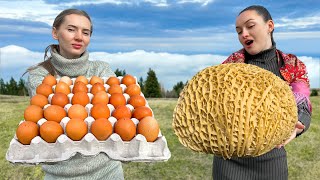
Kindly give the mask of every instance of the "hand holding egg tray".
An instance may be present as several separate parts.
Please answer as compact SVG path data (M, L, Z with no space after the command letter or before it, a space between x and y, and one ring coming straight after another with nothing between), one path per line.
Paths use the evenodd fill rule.
M28 115L20 124L27 122L36 124L40 130L26 143L19 139L18 128L15 137L11 140L9 148L6 155L6 159L13 163L25 163L29 164L50 163L67 160L77 153L87 156L92 156L101 153L105 153L112 159L122 161L148 162L161 161L166 161L170 158L171 154L168 148L166 138L161 134L160 129L152 111L142 93L134 94L135 90L128 91L136 88L126 88L131 85L122 80L124 77L101 78L97 77L90 78L86 83L84 77L80 80L86 84L89 103L82 107L86 110L87 114L83 117L83 109L82 111L82 123L86 125L85 133L81 135L79 139L75 139L68 130L67 124L75 119L80 118L75 115L70 115L69 111L73 104L74 91L73 90L75 83L79 80L73 78L70 86L70 90L60 91L68 96L68 104L59 103L68 114L61 119L57 120L57 124L61 125L63 132L57 135L53 142L48 142L47 138L41 135L41 126L47 122L53 122L45 111L49 107L58 105L52 104L53 96L58 93L56 87L62 79L57 79L56 83L51 84L53 92L49 94L42 94L47 97L48 104L44 105L46 100L42 98L40 102L44 112L42 117L37 117L36 120L30 121ZM107 92L109 104L104 103L107 108L106 112L100 113L102 108L95 108L97 112L93 112L94 106L102 105L105 99L97 99L93 102L94 96L100 93L96 92L92 95L93 85L89 81L93 79L98 80L102 79L104 88L101 92ZM113 92L110 95L108 91L112 85L117 80L122 90L122 94L125 99L125 104L122 104L112 98ZM100 139L98 129L103 129L104 125L95 125L96 130L92 125L98 119L110 124L111 130L105 139ZM116 113L116 109L127 107L131 112L131 117L124 115L121 117L123 113ZM131 127L134 134L130 139L126 139L127 124L131 124ZM144 106L140 106L141 100L141 96L144 101ZM135 95L139 96L138 100L133 101ZM141 126L152 127L154 131ZM120 126L120 119L125 128ZM136 82L136 77L133 84L139 86ZM144 111L140 109L149 109L149 112ZM69 129L74 129L79 127L69 127ZM81 112L78 109L73 112ZM77 130L74 132L81 132ZM49 139L53 137L53 134Z

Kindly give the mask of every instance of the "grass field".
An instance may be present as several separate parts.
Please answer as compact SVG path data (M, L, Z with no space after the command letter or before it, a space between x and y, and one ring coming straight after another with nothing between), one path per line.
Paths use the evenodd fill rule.
M212 179L211 170L212 172L212 155L203 154L194 152L184 147L179 143L178 139L174 134L171 124L172 120L172 113L176 104L176 100L158 99L149 99L148 101L154 112L156 117L160 124L162 134L166 137L171 154L171 158L166 162L148 163L123 163L125 179ZM320 113L320 96L311 98L313 106L313 111L311 127L305 134L288 144L286 148L288 154L289 174L289 179L294 180L298 179L311 180L318 179L320 176ZM2 141L0 151L0 179L42 179L44 175L39 166L21 165L12 164L5 160L5 155L18 123L23 119L23 112L28 103L28 97L6 96L0 95L0 137Z

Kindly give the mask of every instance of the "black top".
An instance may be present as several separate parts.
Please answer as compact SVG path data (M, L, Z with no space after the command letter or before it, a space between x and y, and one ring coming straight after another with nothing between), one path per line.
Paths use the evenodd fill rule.
M284 79L280 73L280 67L282 63L280 62L283 62L279 59L278 61L278 55L277 57L276 48L274 44L270 49L265 50L255 55L251 55L245 51L245 63L255 65L272 72L276 75L284 80Z

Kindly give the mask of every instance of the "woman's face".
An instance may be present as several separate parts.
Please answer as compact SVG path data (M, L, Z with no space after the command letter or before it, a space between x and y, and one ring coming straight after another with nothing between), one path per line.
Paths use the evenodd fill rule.
M71 14L66 16L65 15L63 23L58 28L58 29L54 27L52 31L53 38L59 41L59 47L60 55L68 59L70 59L79 58L84 51L85 51L87 47L90 42L91 28L91 24L89 20L84 16L75 14Z
M274 27L274 24L272 20L270 20L266 22L264 21L262 16L258 15L256 11L254 10L248 10L243 12L237 17L236 22L236 30L238 34L238 38L240 42L248 53L252 55L254 55L264 50L268 49L272 47L271 34L272 31Z

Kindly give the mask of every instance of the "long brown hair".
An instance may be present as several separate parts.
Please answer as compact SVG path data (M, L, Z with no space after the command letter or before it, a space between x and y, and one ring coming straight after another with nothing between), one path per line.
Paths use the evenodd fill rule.
M93 31L93 27L92 22L90 17L85 11L77 9L67 9L58 14L58 15L54 20L52 28L54 28L59 29L61 25L64 21L66 16L68 15L75 14L80 15L85 17L89 20L91 25L90 36L91 36ZM52 44L48 46L47 46L44 53L44 61L37 64L28 68L24 74L22 76L28 72L35 69L39 66L41 66L45 68L51 75L55 75L55 72L53 67L50 61L52 55L48 56L49 49L50 50L54 49L58 51L59 49L59 45L57 44Z

